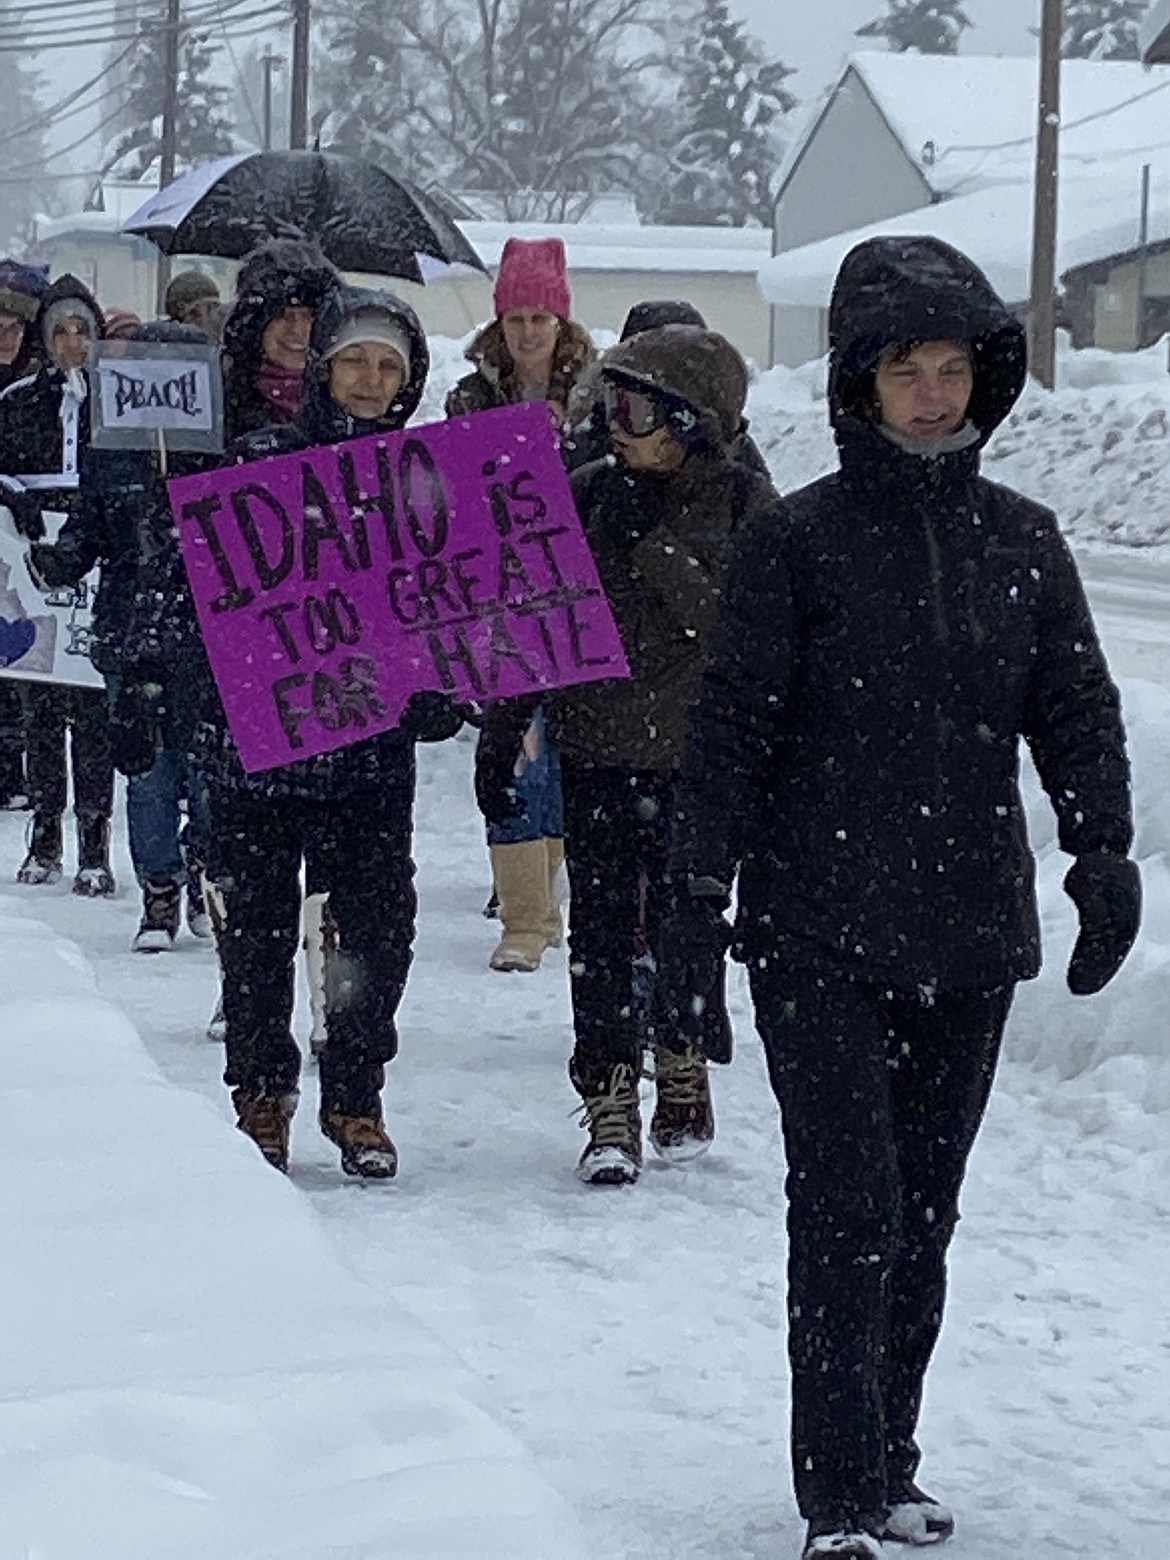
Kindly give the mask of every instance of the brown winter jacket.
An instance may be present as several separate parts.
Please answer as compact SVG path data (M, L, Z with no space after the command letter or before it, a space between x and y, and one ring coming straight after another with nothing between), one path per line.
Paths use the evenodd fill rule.
M497 318L480 331L467 350L466 356L475 369L460 379L448 394L445 409L447 417L463 416L516 403L521 399L512 360L506 346L502 324ZM570 395L579 376L596 357L596 350L585 328L572 321L562 321L547 398L567 410Z
M635 472L607 460L584 467L572 476L574 494L606 594L614 610L632 672L631 678L576 686L558 691L547 700L550 728L565 757L580 763L669 772L681 764L689 713L698 697L734 536L747 521L779 502L769 480L735 460L734 451L748 385L742 359L720 335L688 326L671 326L636 337L605 356L605 375L648 385L684 401L697 412L695 448L681 468L668 474Z

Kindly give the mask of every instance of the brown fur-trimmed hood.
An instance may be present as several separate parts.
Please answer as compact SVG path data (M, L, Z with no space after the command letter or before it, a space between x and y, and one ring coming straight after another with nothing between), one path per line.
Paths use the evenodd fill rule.
M585 368L597 359L597 351L587 331L574 320L562 320L560 328L547 397L567 406L572 389ZM501 320L495 319L478 333L464 355L508 403L518 400L514 365L506 345Z

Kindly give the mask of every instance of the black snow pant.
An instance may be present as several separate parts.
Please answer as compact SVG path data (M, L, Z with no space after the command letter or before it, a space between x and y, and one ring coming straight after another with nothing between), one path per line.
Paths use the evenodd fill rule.
M13 678L0 676L0 804L6 804L10 798L26 792L24 710L19 683Z
M635 1012L634 961L641 931L652 953L657 947L666 906L667 864L676 776L668 773L585 765L562 756L565 849L571 896L570 937L570 975L575 1037L571 1074L587 1087L604 1083L615 1066L624 1062L640 1072L643 1035ZM654 1042L671 1046L672 1036L661 1024L653 1027Z
M882 1519L888 1502L916 1472L920 1454L915 1438L925 1374L941 1326L946 1284L946 1253L959 1216L958 1203L965 1167L986 1107L1014 987L917 996L805 970L766 965L750 972L757 1027L763 1039L772 1086L780 1107L786 1152L789 1244L788 1301L794 1487L802 1515L809 1521L866 1523Z
M37 814L60 816L66 808L69 765L66 752L66 738L69 733L75 814L79 817L112 815L115 774L111 754L108 699L105 689L53 683L29 683L24 684L28 780L32 804Z
M211 809L216 877L226 901L226 932L219 941L226 1026L225 1083L265 1094L286 1094L297 1087L302 1055L290 1029L293 1010L295 957L301 936L301 861L308 855L329 886L330 906L338 934L339 955L330 961L326 997L329 1044L320 1064L320 1109L352 1115L379 1115L384 1066L397 1052L396 1016L411 962L416 909L412 853L413 765L399 778L388 780L381 791L327 800L259 796L243 790L212 788Z

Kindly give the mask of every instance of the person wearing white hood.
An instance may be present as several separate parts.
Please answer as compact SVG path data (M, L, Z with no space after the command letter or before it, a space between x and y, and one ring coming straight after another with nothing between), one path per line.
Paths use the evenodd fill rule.
M72 513L77 504L79 463L89 440L89 410L84 369L90 346L103 332L102 314L92 294L76 277L65 275L46 289L33 329L47 353L47 362L35 373L14 382L0 396L0 494L24 535L36 543L46 534L42 510ZM39 682L26 688L28 779L34 813L29 849L16 877L24 884L42 884L59 880L63 869L62 817L67 797L66 731L71 731L74 804L78 827L78 862L73 892L90 897L108 897L116 888L109 864L109 835L113 798L113 768L110 756L107 703L103 688Z

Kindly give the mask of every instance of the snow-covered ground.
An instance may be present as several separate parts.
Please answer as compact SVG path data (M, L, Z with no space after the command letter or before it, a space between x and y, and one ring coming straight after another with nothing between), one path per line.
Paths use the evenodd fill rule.
M1 1201L10 1233L0 1314L0 1560L462 1560L508 1554L516 1560L786 1560L800 1545L787 1474L782 1167L778 1132L739 969L731 981L739 1054L716 1078L719 1139L707 1160L681 1170L652 1165L631 1192L587 1191L570 1174L580 1143L565 1067L570 1039L564 954L532 976L500 977L485 967L496 930L481 918L488 866L471 794L469 742L422 750L418 819L420 936L386 1102L403 1169L388 1186L347 1183L314 1123L315 1081L307 1072L287 1183L233 1131L218 1049L202 1036L216 991L213 954L190 938L153 959L128 952L138 910L122 836L116 861L124 888L112 904L14 885L24 818L0 814ZM1147 906L1142 938L1126 969L1099 999L1073 1000L1061 981L1074 927L1045 805L1032 795L1049 967L1021 992L987 1126L976 1150L954 1253L952 1298L925 1405L923 1481L957 1508L954 1560L1162 1560L1170 1540L1170 1051L1164 1030L1170 942L1170 687L1126 680ZM1110 481L1066 470L1079 439L1107 439L1160 384L1032 396L1012 426L1034 431L991 470L1055 503L1116 513ZM786 486L827 467L809 376L765 375L753 393L754 426ZM1168 636L1154 601L1143 619L1102 619L1110 647ZM1119 553L1102 519L1085 522L1090 575ZM1080 425L1081 396L1103 396L1109 421ZM1145 449L1130 423L1117 491ZM1149 521L1160 524L1151 458Z

